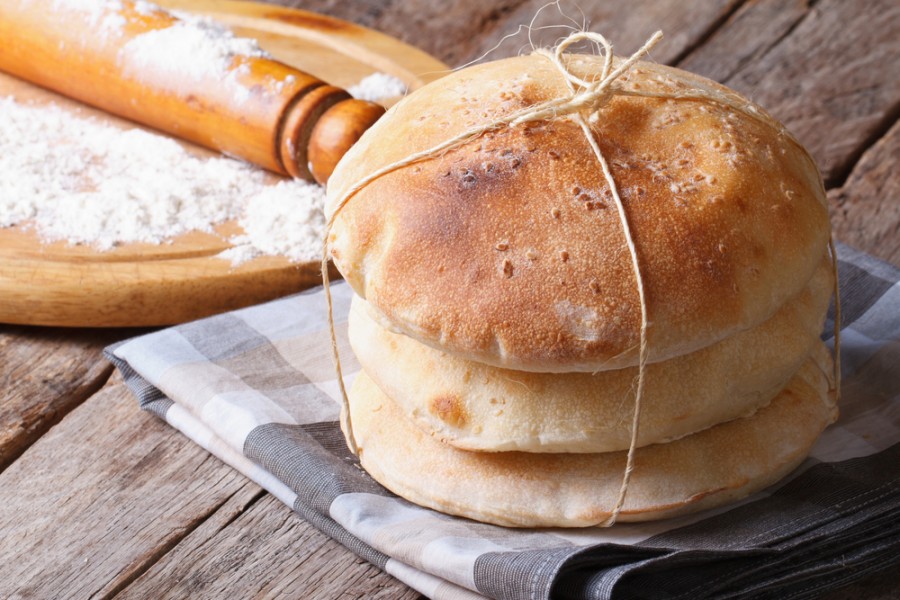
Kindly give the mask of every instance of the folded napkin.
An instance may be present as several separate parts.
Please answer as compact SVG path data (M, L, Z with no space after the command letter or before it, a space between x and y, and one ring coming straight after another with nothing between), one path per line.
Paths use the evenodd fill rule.
M735 505L687 517L643 524L618 524L608 529L507 529L443 515L399 499L368 477L347 450L338 425L338 391L331 359L324 295L321 289L145 335L107 348L107 356L121 371L142 405L272 493L300 515L359 555L424 594L435 599L485 598L658 598L695 600L702 598L811 598L900 561L900 270L842 246L839 250L844 328L842 340L843 392L840 421L826 430L807 461L786 480ZM341 353L348 382L359 369L345 337L351 291L345 283L332 286Z

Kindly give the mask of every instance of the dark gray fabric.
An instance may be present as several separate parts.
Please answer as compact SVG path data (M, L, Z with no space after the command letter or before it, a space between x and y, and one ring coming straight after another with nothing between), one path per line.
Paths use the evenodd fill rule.
M853 302L847 302L846 306L842 305L842 319L847 322L854 322L863 314L894 284L890 281L882 279L870 273L860 266L842 260L838 262L840 283L842 290L842 297L847 298L852 298ZM833 325L833 307L829 316ZM825 333L830 336L831 328L827 328Z
M794 543L804 541L807 534L846 514L862 517L865 510L885 504L891 506L900 496L900 443L876 455L834 463L817 464L778 489L760 506L753 504L742 506L692 525L658 535L639 544L651 547L711 549L725 551L747 547L787 547Z
M774 598L784 594L818 593L817 582L826 577L834 586L849 582L865 573L900 559L900 473L900 443L886 451L864 459L817 465L781 488L764 502L752 503L692 525L660 534L631 547L601 546L579 554L577 561L569 559L558 576L554 598L639 598L654 599L753 598L763 589ZM604 567L609 553L632 553L626 564ZM638 550L653 549L660 553L654 558L645 558Z
M486 596L506 600L516 600L524 598L545 598L551 589L553 598L587 598L586 576L608 572L617 567L625 565L631 566L640 561L665 554L665 551L629 546L619 546L610 544L596 547L588 552L582 548L561 548L547 551L539 550L520 552L485 553L478 558L475 565L475 578L479 591Z
M383 495L392 495L358 468L358 461L347 451L335 456L316 441L315 437L306 431L304 425L272 424L256 427L248 436L244 445L244 455L262 465L298 495L300 500L314 510L327 514L331 504L338 495L351 492L364 492Z
M127 362L117 357L114 353L116 348L126 342L120 342L104 349L104 355L120 372L126 385L136 397L141 408L154 414L160 418L164 419L168 410L174 403L164 393L141 377Z
M319 530L344 546L353 553L383 570L386 566L390 557L385 554L374 549L354 536L328 516L311 505L299 497L291 508L300 516Z
M351 453L337 421L307 424L300 426L316 443L332 454L346 461L351 461L358 465L358 461Z

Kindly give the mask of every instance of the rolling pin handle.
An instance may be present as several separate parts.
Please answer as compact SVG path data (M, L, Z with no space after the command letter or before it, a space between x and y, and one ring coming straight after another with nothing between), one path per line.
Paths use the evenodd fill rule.
M290 176L309 180L314 179L323 186L342 156L362 134L370 126L385 112L384 108L371 102L354 99L345 91L333 86L323 84L304 93L288 108L282 121L281 134L278 141L279 157L285 170Z
M348 99L337 103L327 109L313 126L307 150L308 168L316 182L324 185L334 170L338 162L350 148L385 112L385 108L375 103L357 99Z
M305 90L291 102L282 116L277 141L278 157L285 172L292 177L310 180L314 179L308 168L308 145L314 126L327 110L336 104L351 98L347 91L317 81L317 84Z

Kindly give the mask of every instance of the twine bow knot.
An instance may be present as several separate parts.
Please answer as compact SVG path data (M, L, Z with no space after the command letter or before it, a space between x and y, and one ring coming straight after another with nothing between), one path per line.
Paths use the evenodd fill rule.
M614 57L612 44L601 34L590 32L577 32L570 35L551 49L537 48L534 53L546 58L553 63L564 77L571 92L570 96L553 99L529 108L511 121L509 125L516 125L532 121L543 120L570 114L595 115L613 96L626 92L613 85L619 77L631 70L637 61L647 54L662 39L662 31L657 31L640 49L614 69ZM569 68L566 58L566 51L569 47L583 41L588 41L602 48L603 65L598 77L590 80L579 77Z

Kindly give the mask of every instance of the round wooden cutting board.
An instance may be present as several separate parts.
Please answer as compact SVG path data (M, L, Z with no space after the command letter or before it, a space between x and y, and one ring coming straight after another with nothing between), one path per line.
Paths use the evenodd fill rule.
M216 228L216 234L192 232L162 244L126 244L105 252L61 242L43 243L28 224L0 229L0 322L35 325L104 327L169 325L261 302L317 285L321 281L319 261L296 265L281 257L259 257L236 267L214 256L230 247L227 240L241 229L231 221ZM389 36L344 21L299 10L247 2L212 0L157 0L160 5L204 14L232 27L237 35L254 38L276 58L340 87L349 87L371 73L384 72L402 79L411 91L442 75L448 67L428 55ZM0 72L0 96L36 103L51 102L130 129L136 125L86 107ZM192 151L210 154L192 146Z

